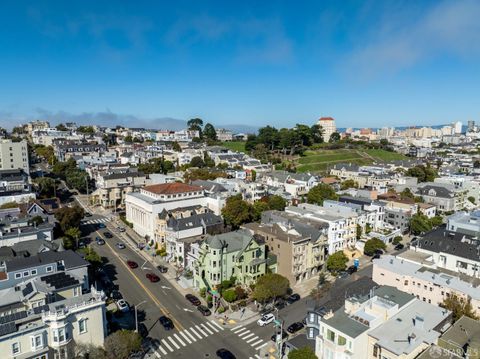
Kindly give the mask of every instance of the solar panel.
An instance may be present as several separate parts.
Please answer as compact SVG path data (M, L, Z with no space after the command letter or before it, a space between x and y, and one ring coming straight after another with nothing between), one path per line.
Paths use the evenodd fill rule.
M0 336L2 336L16 332L17 329L15 323L13 322L9 323L0 325Z

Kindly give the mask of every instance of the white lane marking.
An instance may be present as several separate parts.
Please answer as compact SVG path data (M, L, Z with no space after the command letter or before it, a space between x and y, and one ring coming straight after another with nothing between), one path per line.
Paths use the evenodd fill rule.
M160 354L156 351L154 351L154 353L157 358L161 358Z
M241 339L245 340L250 337L254 335L254 333L251 333L246 336Z
M245 342L249 343L253 341L258 339L258 336L253 336L255 337L251 338Z
M161 352L165 355L167 355L167 353L165 349L162 347L160 346L158 347Z
M202 328L201 328L197 325L195 325L195 328L199 331L206 337L209 335L203 331Z
M192 342L186 334L182 331L183 332L179 332L179 334L181 334L189 344L192 344Z
M255 346L261 343L262 341L263 343L263 339L261 339L251 344L251 346Z
M261 359L261 357L257 354L255 354L255 356L257 359Z
M212 328L215 332L219 332L219 330L213 325L209 322L206 322L208 323L204 323L208 325L208 327Z
M162 344L164 344L170 351L171 352L175 351L173 350L165 339L163 339L161 340Z
M246 329L247 328L242 327L238 327L233 329L232 328L232 332L237 333Z
M267 342L266 342L260 346L254 349L258 350L267 345L269 343Z
M241 338L251 332L249 331L251 330L248 330L238 335L240 338Z
M192 328L188 328L200 339L202 339L202 336L195 331L193 327L190 327Z
M181 343L179 344L182 344L183 346L187 346L186 345L176 333L172 335Z
M203 324L200 324L202 328L203 328L210 334L214 334L214 332L210 330L207 326L202 323Z
M231 329L231 331L233 331L242 327L242 325L238 325L240 326L237 326Z
M180 349L180 346L175 342L171 336L166 339L169 339L172 344L177 348L175 349Z
M195 343L197 340L191 333L186 330L188 329L185 329L184 331Z
M224 330L225 329L216 322L212 320L211 323L218 327L220 330Z

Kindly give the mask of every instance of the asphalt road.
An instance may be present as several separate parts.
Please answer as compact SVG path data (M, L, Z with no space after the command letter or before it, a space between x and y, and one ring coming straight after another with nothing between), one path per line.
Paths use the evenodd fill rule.
M143 322L149 331L149 335L153 340L152 358L216 358L216 349L227 348L239 358L254 358L258 352L257 348L270 344L269 338L273 333L273 328L260 328L254 323L246 328L239 326L232 328L225 327L212 316L204 317L173 287L169 283L159 271L141 257L136 249L115 230L113 225L109 225L106 217L94 216L85 218L82 230L97 253L106 259L106 263L103 268L107 273L127 301L132 306L140 304L138 312L139 322ZM175 329L168 331L157 321L161 315L166 315L174 321ZM158 283L152 283L144 276L149 272L153 272L161 278ZM126 264L126 260L132 260L138 263L138 268L132 269ZM101 236L105 241L105 245L100 246L95 243L95 236ZM112 233L115 238L108 239L102 234L106 231ZM115 244L121 242L126 245L126 249L118 249ZM98 229L98 223L104 223L108 228ZM132 317L131 324L134 330L134 321Z

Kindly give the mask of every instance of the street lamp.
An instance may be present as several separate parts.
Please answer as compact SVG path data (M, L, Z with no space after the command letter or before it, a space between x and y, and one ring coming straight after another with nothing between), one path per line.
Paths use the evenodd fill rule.
M140 302L139 304L135 305L134 309L135 311L135 332L138 333L138 324L137 309L139 306L147 302L145 301Z

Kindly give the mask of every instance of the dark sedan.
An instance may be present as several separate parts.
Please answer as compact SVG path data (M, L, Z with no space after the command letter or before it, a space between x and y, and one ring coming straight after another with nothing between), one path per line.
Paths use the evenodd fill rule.
M303 323L299 322L294 322L296 323L291 324L287 329L288 332L292 334L304 328L304 327Z
M161 316L159 319L160 324L164 327L165 330L170 330L174 329L174 325L171 319L165 316Z
M186 294L185 297L189 302L195 306L197 306L201 305L201 301L195 296L191 294Z
M300 300L300 295L295 293L291 295L286 299L287 304L292 304L297 301Z
M160 280L160 279L156 274L152 273L147 273L146 276L147 279L149 279L149 281L153 283L161 281Z
M157 268L161 273L166 273L168 272L168 268L167 267L162 265L158 265Z
M222 349L218 349L216 352L217 357L223 359L236 359L235 355L228 350L224 348L220 348Z
M197 308L202 315L205 316L209 316L211 315L211 311L206 307L202 305L199 305Z
M113 236L110 232L106 231L103 233L106 238L109 239L113 238Z
M288 336L288 334L284 331L282 331L282 340L286 339ZM275 334L271 336L271 340L274 342L276 342L276 334Z

